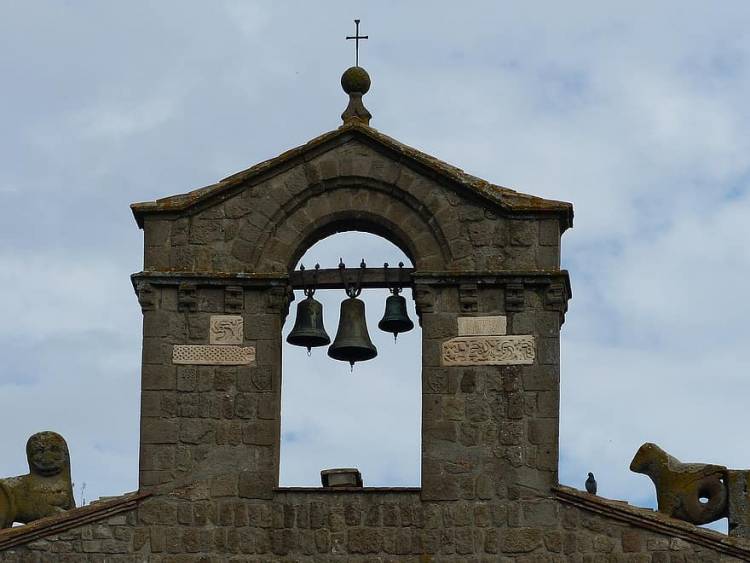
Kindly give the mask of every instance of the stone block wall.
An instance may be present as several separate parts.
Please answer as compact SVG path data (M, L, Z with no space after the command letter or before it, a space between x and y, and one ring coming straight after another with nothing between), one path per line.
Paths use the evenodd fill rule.
M560 263L560 218L531 213L512 217L499 209L490 209L486 200L468 190L462 194L432 178L390 158L359 141L351 140L305 163L253 180L254 184L237 182L234 194L210 207L182 214L146 216L144 220L144 270L204 272L274 272L284 274L293 266L306 249L320 238L341 230L363 230L386 236L408 254L419 271L558 270Z
M546 291L548 279L540 286L523 289L523 301L528 304L520 312L507 312L505 287L525 284L495 278L467 291L465 283L454 286L418 286L418 307L430 309L422 314L423 340L422 495L424 500L495 499L499 498L545 496L557 482L559 407L559 329L562 319L561 310L545 309L541 295ZM466 315L507 315L509 333L515 335L532 335L536 344L536 359L532 365L488 365L444 366L441 347L446 340L457 336L458 318Z
M479 280L462 277L448 280L421 278L415 288L423 335L422 495L425 500L490 499L507 497L510 489L520 496L545 495L557 480L559 396L559 327L562 320L562 302L546 297L558 281L548 275L520 277L496 274ZM174 486L209 477L211 489L222 495L238 495L244 498L270 498L278 481L280 433L281 327L287 311L286 290L282 285L268 287L269 280L254 281L255 286L236 286L238 279L211 280L167 275L158 278L146 277L139 281L144 307L144 329L141 420L140 485L143 489L167 485ZM530 335L534 340L536 358L531 365L491 365L443 366L442 343L457 336L458 318L469 315L505 315L510 334ZM208 345L209 319L231 311L244 319L244 345L254 347L257 356L251 365L221 366L173 364L174 345Z
M559 388L559 331L568 296L567 277L559 271L561 218L529 212L512 216L471 190L458 191L430 172L393 159L358 139L344 139L337 146L249 182L240 175L224 198L186 213L145 216L145 272L137 281L144 319L140 485L154 487L210 475L215 489L265 499L278 480L281 357L281 329L287 309L286 276L306 248L324 236L343 229L367 230L387 237L410 255L418 273L414 290L423 333L423 384L422 496L428 500L489 499L506 496L508 487L518 487L521 495L544 494L556 483ZM509 333L533 337L536 357L532 365L446 367L441 357L443 342L457 335L458 316L506 315ZM243 315L246 345L255 347L257 358L251 367L173 366L174 345L207 344L209 316L228 313ZM253 475L252 487L242 475Z
M39 539L0 552L0 561L11 563L75 563L88 561L113 562L123 562L148 561L143 557L138 558L134 555L144 544L144 534L148 531L138 525L138 513L134 510L129 512L115 515L90 524L76 527L57 533L51 533Z
M212 491L218 495L240 495L250 498L269 498L278 481L278 466L280 435L281 324L285 314L286 298L274 287L256 290L233 286L204 286L173 279L165 284L142 284L141 292L149 295L148 303L144 308L144 324L141 408L140 487L146 489L170 483L174 486L206 478ZM251 365L174 365L173 346L189 344L209 345L209 322L212 315L240 314L244 320L244 346L255 348L255 359Z
M340 493L278 491L272 502L235 499L178 499L168 496L146 500L137 510L97 523L83 526L0 553L0 560L11 563L84 562L131 563L318 562L423 563L453 562L560 563L619 562L644 563L724 563L748 560L678 536L637 527L548 499L510 499L487 501L421 502L418 492Z

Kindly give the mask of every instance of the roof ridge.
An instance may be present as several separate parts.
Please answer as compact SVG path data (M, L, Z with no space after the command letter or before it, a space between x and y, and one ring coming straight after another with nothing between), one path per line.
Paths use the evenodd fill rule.
M563 502L604 516L623 521L635 526L680 538L734 556L750 561L750 542L741 538L726 535L716 531L699 527L693 524L667 516L651 509L632 506L625 502L595 495L562 485L552 488L553 495Z
M98 521L104 518L127 511L136 507L139 501L151 495L150 492L137 492L127 493L118 497L100 501L95 501L90 504L69 510L34 521L26 525L0 530L0 552L15 546L28 543L54 534L63 532L72 528Z
M316 137L303 144L285 151L275 157L265 160L246 169L230 175L215 183L181 194L164 197L153 201L139 202L131 204L131 208L138 224L142 227L143 215L150 213L182 211L204 200L272 170L300 157L307 160L304 154L348 133L361 135L397 154L416 163L435 174L446 178L473 191L497 204L524 212L544 211L564 214L567 226L572 226L573 209L571 203L543 198L519 192L513 189L495 184L468 173L458 167L403 143L369 126L356 122L350 122Z

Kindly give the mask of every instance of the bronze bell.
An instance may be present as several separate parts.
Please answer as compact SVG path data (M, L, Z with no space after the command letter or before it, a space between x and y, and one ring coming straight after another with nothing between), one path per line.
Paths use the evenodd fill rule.
M313 298L312 294L308 294L307 298L299 303L297 307L297 314L294 327L287 338L287 342L293 345L302 346L306 347L309 353L312 347L324 346L330 344L330 338L326 332L323 325L322 304Z
M339 324L336 336L333 343L328 350L328 354L331 358L342 361L348 361L353 368L355 362L368 360L377 356L377 350L370 339L366 323L364 302L355 297L350 297L341 302Z
M395 293L387 298L384 316L377 326L383 331L393 333L395 341L398 334L414 329L414 324L408 316L405 297Z

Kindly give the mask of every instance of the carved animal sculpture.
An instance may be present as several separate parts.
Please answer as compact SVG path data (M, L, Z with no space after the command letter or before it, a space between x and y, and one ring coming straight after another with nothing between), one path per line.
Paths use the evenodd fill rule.
M655 444L645 443L639 448L630 465L631 471L644 474L650 477L656 487L658 507L660 513L696 524L705 524L727 516L727 468L723 466L705 464L683 463L667 453Z
M14 522L28 523L75 507L70 472L70 461L68 447L62 436L54 432L46 431L31 435L26 446L26 453L29 466L29 474L0 480L0 528L9 528Z

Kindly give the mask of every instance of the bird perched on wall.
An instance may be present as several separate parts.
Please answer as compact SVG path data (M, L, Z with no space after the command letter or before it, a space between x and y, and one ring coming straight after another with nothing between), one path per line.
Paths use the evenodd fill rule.
M588 493L593 494L597 494L597 483L594 477L593 473L589 472L587 480L585 482L585 488Z

